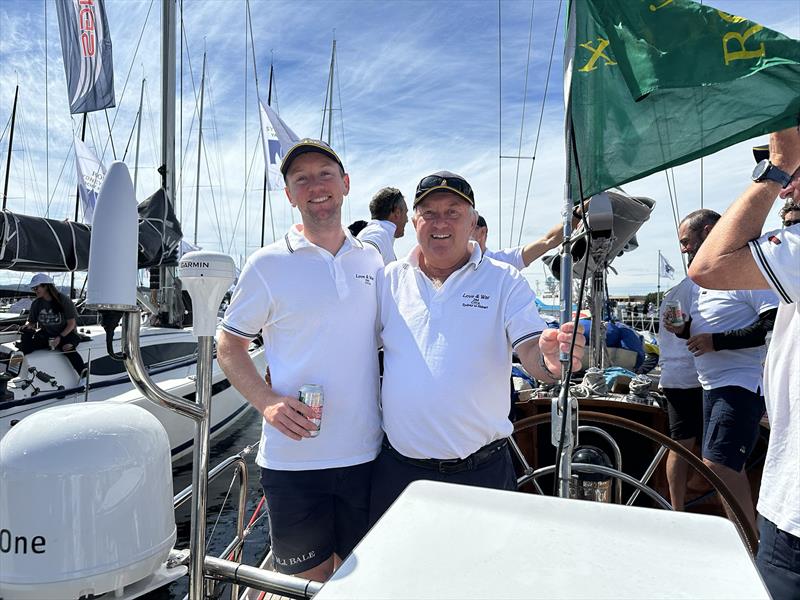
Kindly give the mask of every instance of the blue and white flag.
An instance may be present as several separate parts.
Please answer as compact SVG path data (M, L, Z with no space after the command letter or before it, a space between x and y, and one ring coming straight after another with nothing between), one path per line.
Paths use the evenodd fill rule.
M664 256L659 253L659 275L666 278L670 279L674 279L675 269L667 260Z
M280 170L281 161L285 153L299 138L283 121L271 107L260 101L260 118L262 130L262 137L263 147L268 176L267 183L269 190L282 190L286 186Z
M56 0L56 4L71 115L100 110L115 106L112 57L112 46L106 17L102 0Z
M75 137L75 150L79 195L82 203L84 215L84 222L88 224L92 223L94 210L97 198L105 176L106 170L102 163L85 143L79 139Z

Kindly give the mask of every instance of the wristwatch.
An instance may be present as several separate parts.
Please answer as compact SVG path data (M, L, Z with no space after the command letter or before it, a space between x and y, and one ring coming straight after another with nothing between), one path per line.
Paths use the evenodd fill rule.
M791 176L771 163L768 158L759 162L754 169L751 177L753 181L758 182L770 180L780 183L781 187L786 187L791 180Z

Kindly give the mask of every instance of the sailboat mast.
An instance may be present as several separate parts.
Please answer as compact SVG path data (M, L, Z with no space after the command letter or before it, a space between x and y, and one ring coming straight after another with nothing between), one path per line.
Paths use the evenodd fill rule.
M325 112L327 112L328 127L327 140L328 145L331 145L332 131L333 96L333 86L335 71L336 38L334 37L332 44L332 50L328 84L326 90L326 97L325 106L323 112L323 118L320 139L324 139L325 123Z
M11 124L9 142L5 178L3 195L2 208L4 210L6 209L9 178L12 153L15 124L15 118L18 99L19 85L17 85L15 91L11 120Z
M80 182L77 183L76 196L74 217L74 221L77 222L79 217L80 193ZM70 279L70 298L75 299L75 272L71 270ZM83 112L83 115L81 133L81 142L85 141L85 134L86 130L88 113Z
M264 186L262 196L261 234L261 247L265 246L265 229L266 209L268 197L270 206L271 208L271 198L268 177L268 167L265 163L264 178ZM270 66L268 89L267 105L271 106L274 74L274 65L272 62ZM273 235L273 240L275 239L274 222L273 223L272 231Z
M137 191L138 177L139 154L140 148L140 139L142 115L143 99L144 88L146 80L143 77L140 93L140 100L137 118L137 132L136 147L134 167L134 181L133 179L134 197Z
M175 104L176 82L176 47L175 40L176 18L176 0L163 0L162 5L162 103L161 142L162 158L160 171L168 207L172 208L175 189ZM160 310L165 313L167 324L177 323L176 284L174 267L160 267L158 275L161 300Z
M196 178L196 193L195 212L194 235L193 242L196 247L198 243L198 226L199 210L200 170L202 154L202 145L203 141L202 134L204 99L204 88L206 64L206 52L204 51L200 91L199 133L198 136L198 152Z

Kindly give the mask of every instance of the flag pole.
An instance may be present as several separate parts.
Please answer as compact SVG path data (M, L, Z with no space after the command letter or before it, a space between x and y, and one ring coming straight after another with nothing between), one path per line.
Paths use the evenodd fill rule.
M568 22L564 58L564 77L566 84L565 130L566 174L562 207L563 235L560 258L561 297L560 302L560 325L572 321L572 275L573 263L571 249L573 197L572 190L572 166L578 159L574 146L574 134L571 113L571 75L573 66L572 62L576 42L575 35L576 28L574 8L571 1L567 6ZM561 497L569 498L572 473L571 467L573 449L578 443L578 403L576 398L570 395L569 380L571 373L571 352L561 352L559 357L561 362L561 384L558 396L551 399L551 441L556 448L555 480L554 491Z
M659 248L658 253L658 263L657 286L657 294L656 299L657 301L656 314L660 316L660 280L661 274L662 258L661 253Z

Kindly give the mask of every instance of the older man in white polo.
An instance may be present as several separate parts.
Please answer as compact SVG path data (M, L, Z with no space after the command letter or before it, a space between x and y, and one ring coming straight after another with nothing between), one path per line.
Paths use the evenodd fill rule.
M568 350L573 324L562 325L560 330L547 329L536 309L532 290L526 280L511 266L483 256L479 245L469 239L477 220L474 193L465 179L445 170L421 179L415 194L413 222L419 243L408 256L386 266L378 276L381 333L384 349L384 373L382 389L383 426L387 437L373 470L370 517L373 523L412 480L426 479L507 490L515 489L515 477L506 440L513 428L508 416L512 349L527 370L542 381L555 382L560 368L559 350ZM579 369L583 351L584 336L578 335L573 366Z

